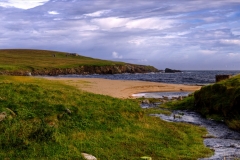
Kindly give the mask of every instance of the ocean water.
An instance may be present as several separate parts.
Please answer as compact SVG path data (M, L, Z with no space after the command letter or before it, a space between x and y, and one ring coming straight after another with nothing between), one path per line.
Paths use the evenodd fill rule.
M205 85L210 84L215 82L215 76L218 75L235 75L240 74L240 70L236 71L237 70L230 71L232 70L222 71L218 71L185 71L178 73L147 73L141 74L143 73L131 74L111 74L101 75L97 74L91 75L61 75L58 77L65 77L86 78L103 78L107 79L124 80L139 80L144 81L159 82L168 83L179 84L200 85Z

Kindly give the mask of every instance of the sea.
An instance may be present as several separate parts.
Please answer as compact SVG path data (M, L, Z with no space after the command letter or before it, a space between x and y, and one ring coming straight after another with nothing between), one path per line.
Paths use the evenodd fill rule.
M101 78L117 80L135 80L146 81L154 82L171 83L176 84L197 85L206 85L211 84L215 82L215 76L218 75L230 75L234 76L235 75L240 74L240 70L222 70L224 71L218 70L195 70L197 71L191 70L186 70L181 72L175 73L165 73L161 72L155 73L136 73L132 74L128 73L120 74L108 74L100 75L102 74L84 75L59 75L59 77L83 78Z

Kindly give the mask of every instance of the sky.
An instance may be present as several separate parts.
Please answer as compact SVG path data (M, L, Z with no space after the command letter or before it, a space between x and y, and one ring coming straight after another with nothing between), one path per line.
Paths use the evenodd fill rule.
M111 60L137 64L151 65L159 69L170 68L184 70L240 70L240 0L0 0L0 49L16 48L29 49L38 49L60 51L78 54L95 58Z

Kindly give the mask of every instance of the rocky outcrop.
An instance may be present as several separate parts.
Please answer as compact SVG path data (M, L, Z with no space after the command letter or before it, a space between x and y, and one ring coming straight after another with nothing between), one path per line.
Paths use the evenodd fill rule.
M154 72L158 72L159 70L151 66L138 65L128 64L123 64L125 65L121 65L101 66L82 66L75 68L68 68L60 69L62 68L45 69L43 70L33 69L30 71L11 71L13 72L8 71L4 71L0 72L0 74L7 75L30 76L28 75L44 75L55 76L59 75L76 74L80 75L95 74L112 74L131 73L143 73Z
M170 68L166 68L165 71L165 73L172 73L181 72L183 71L171 69Z

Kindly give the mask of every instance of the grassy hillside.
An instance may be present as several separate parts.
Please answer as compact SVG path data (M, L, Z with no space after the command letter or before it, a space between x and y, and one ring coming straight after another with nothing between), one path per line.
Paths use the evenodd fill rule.
M4 50L0 50L0 71L3 70L13 71L20 70L28 70L30 71L34 69L42 69L63 68L71 68L78 67L84 65L92 65L101 66L106 65L123 64L125 64L121 62L117 62L102 60L81 56L69 56L71 55L66 56L67 53L61 52L42 50L36 50L16 49L8 49Z
M196 159L211 154L211 151L203 145L202 135L206 134L206 130L202 128L188 124L178 124L166 122L154 117L149 117L144 110L140 108L137 101L116 99L111 97L87 93L63 84L42 79L27 77L14 77L0 76L0 112L6 112L7 116L4 120L0 121L0 155L1 159L81 159L81 152L91 153L99 159L106 160L111 160L115 159L120 160L138 160L142 156L150 156L154 159Z
M195 110L208 118L212 118L216 120L224 120L229 127L236 130L240 131L240 75L238 75L226 80L222 81L214 84L202 87L201 90L195 92L193 96L187 98L184 100L185 101L172 103L171 106L174 108L191 109Z

